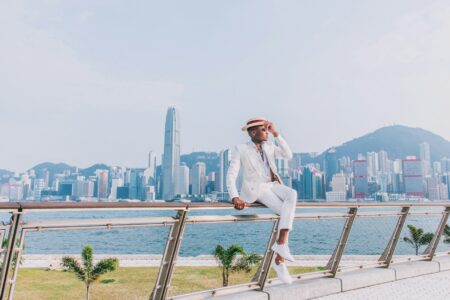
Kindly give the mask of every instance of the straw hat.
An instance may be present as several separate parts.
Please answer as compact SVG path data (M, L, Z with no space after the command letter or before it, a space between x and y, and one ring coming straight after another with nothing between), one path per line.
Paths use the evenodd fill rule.
M261 117L257 117L249 119L244 127L242 127L242 131L247 131L249 128L258 126L265 125L265 124L267 121L265 118Z

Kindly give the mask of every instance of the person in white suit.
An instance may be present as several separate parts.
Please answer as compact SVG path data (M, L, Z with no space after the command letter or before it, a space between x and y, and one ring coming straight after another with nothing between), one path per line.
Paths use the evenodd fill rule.
M292 281L285 264L285 260L295 261L288 248L288 235L291 230L294 218L297 199L297 195L296 191L282 184L280 177L277 172L275 158L292 159L292 152L286 142L281 136L275 128L274 124L268 121L264 118L251 118L242 129L247 132L251 139L248 143L237 145L232 152L227 177L227 186L230 197L236 209L240 210L245 208L246 204L250 203L259 202L266 206L280 216L278 235L276 243L272 246L272 250L276 253L274 268L279 278L285 283L291 283ZM243 180L241 191L239 192L236 186L236 181L240 170L242 170ZM269 132L275 139L275 144L269 141Z

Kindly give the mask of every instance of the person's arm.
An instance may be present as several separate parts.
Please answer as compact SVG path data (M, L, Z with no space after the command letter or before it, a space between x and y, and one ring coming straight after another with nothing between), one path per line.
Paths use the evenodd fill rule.
M293 156L292 152L289 146L285 140L284 140L271 122L268 122L267 126L270 133L274 136L276 143L274 146L274 154L276 158L282 158L290 160Z
M243 209L245 206L245 202L240 199L238 189L237 191L236 182L240 168L240 153L237 147L231 151L231 158L227 174L226 183L227 187L231 200L234 205L236 209Z

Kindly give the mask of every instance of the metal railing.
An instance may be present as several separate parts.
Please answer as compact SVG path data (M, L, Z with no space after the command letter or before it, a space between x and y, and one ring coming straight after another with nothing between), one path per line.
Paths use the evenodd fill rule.
M81 230L91 230L120 228L155 227L169 226L170 229L156 282L149 298L153 300L166 299L198 299L250 290L262 290L267 286L278 284L279 279L267 279L274 255L270 249L276 239L279 217L274 214L248 214L245 210L239 214L214 215L210 213L218 210L229 209L234 211L231 204L223 203L156 203L142 202L138 203L118 202L78 203L18 203L0 203L0 211L11 213L10 221L0 226L0 239L3 244L6 239L6 248L1 250L2 262L0 277L0 299L13 299L15 286L20 265L19 262L22 254L26 233L32 231ZM334 277L337 273L359 268L381 267L386 269L390 265L407 218L411 216L441 216L436 228L433 239L422 255L404 258L404 260L431 260L437 255L436 251L450 214L450 203L310 203L298 202L295 220L316 220L343 219L344 223L341 233L332 255L323 271L292 275L293 280L321 277ZM235 223L240 222L273 222L272 230L268 234L268 243L261 263L252 281L248 283L177 296L169 296L168 293L185 230L187 225ZM383 217L397 217L396 225L387 244L377 262L351 267L341 267L340 263L353 225L356 218L380 218ZM43 220L24 222L23 215L28 212L69 211L119 210L156 210L177 211L176 216L162 216L123 218ZM348 209L348 212L302 212L302 208L339 208ZM364 212L361 208L381 208L390 210ZM190 211L207 211L206 215L190 215ZM263 208L263 206L255 204L251 208ZM419 211L412 211L411 208L423 208ZM447 255L450 253L441 253L438 255Z

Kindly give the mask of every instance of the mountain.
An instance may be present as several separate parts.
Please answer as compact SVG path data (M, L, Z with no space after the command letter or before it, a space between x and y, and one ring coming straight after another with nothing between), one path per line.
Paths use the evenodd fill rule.
M412 155L420 157L420 144L424 142L429 143L431 156L432 161L437 161L444 157L450 157L450 142L439 136L429 131L419 128L415 128L398 125L384 127L373 132L345 143L340 146L336 147L337 157L348 156L352 159L356 159L359 153L366 155L367 152L377 152L383 150L387 152L390 159L401 159ZM324 158L325 152L316 157L316 162L322 163Z
M64 163L57 163L45 162L37 165L32 168L36 173L38 173L42 172L46 169L51 173L62 173L67 170L70 170L72 173L77 168Z
M95 175L95 171L98 169L109 170L110 168L110 166L103 164L96 164L84 169L79 169L79 171L80 175L85 176L87 179L90 175L91 176Z
M12 174L13 176L13 172L7 170L1 169L0 170L0 184L7 183L8 179Z
M51 178L53 174L63 173L63 172L68 170L72 173L76 172L77 168L78 167L67 165L69 164L61 163L56 163L46 162L37 165L31 169L35 170L36 174L42 174L46 168L49 172ZM83 176L88 177L92 175L95 175L95 170L100 169L107 169L111 168L107 165L103 164L96 164L84 169L79 168L78 173Z
M49 173L49 177L50 179L54 178L54 175L57 174L63 173L65 171L69 170L73 173L76 169L77 168L64 163L57 163L45 162L37 165L32 168L35 172L39 179L40 178L44 178L44 170L47 170Z
M180 160L180 162L185 164L190 168L188 169L192 169L192 168L196 162L204 162L206 166L206 174L210 173L211 172L216 171L220 164L219 155L218 153L214 152L191 152L193 153L181 155Z
M7 170L1 169L0 170L0 177L7 176L11 175L13 172Z

